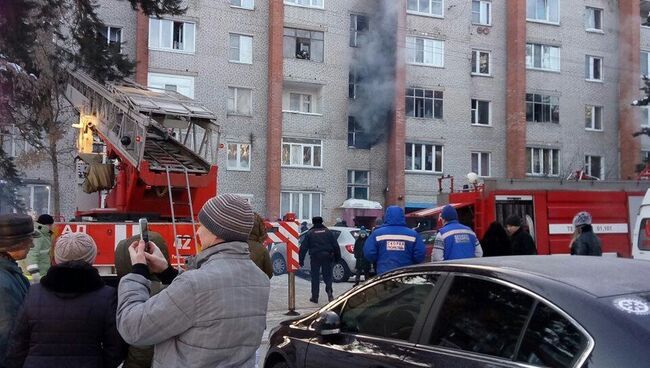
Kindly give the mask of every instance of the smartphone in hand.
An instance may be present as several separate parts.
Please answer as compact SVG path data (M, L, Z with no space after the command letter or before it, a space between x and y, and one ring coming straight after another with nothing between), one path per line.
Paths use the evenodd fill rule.
M145 218L141 218L140 220L139 218L140 234L140 239L144 241L145 245L145 252L150 253L149 237L148 230L148 220Z

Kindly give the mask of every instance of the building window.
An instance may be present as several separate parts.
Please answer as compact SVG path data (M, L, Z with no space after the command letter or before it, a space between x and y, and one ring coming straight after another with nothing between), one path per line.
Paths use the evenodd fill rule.
M244 35L236 34L230 34L230 39L229 48L230 46L229 61L231 62L235 62L248 64L252 64L252 57L253 37Z
M285 0L284 3L289 5L293 5L307 7L320 8L324 8L323 0Z
M163 19L149 18L149 48L154 49L179 51L193 53L195 49L194 45L195 39L195 24L190 22L175 21Z
M282 145L282 165L285 166L295 167L318 168L322 168L322 141L317 139L283 138Z
M587 31L602 31L602 22L603 10L601 9L590 7L586 7L586 17L585 21L586 21L585 27Z
M640 64L641 74L648 77L650 68L649 65L650 61L649 52L641 51L640 56L641 56L641 60Z
M303 192L281 191L281 213L285 214L290 212L295 214L297 219L301 221L306 220L310 221L312 217L321 216L321 206L322 194L315 192Z
M490 65L490 52L477 50L472 50L472 74L475 75L489 76L491 74Z
M349 115L348 120L348 147L352 147L360 149L370 149L371 144L370 143L366 133L365 132L357 121L355 117Z
M585 61L585 72L586 76L585 76L588 81L603 81L603 75L602 71L603 65L602 58L593 56L586 56Z
M407 12L409 13L429 15L434 16L441 17L444 15L443 10L443 0L407 0Z
M122 28L116 27L107 26L102 28L100 32L101 37L106 41L109 47L113 48L119 52L121 52L122 40Z
M251 153L251 144L233 143L228 143L227 148L228 159L227 160L227 166L228 170L250 171L251 159L250 155Z
M603 130L602 123L602 106L586 106L585 111L585 126L587 130L592 130L601 131Z
M30 184L22 186L18 190L19 196L23 199L29 214L33 214L37 216L41 214L50 214L51 189L50 185Z
M559 150L555 149L533 148L527 148L526 154L527 166L527 175L536 176L559 176Z
M650 127L650 108L646 106L642 106L640 111L641 113L641 119L640 123L641 127Z
M538 94L526 94L526 121L531 122L554 123L559 124L559 97L555 96L550 96Z
M407 37L406 40L407 62L411 64L439 67L444 67L444 41L437 40L417 37Z
M169 91L176 92L190 98L194 98L194 77L157 73L148 73L147 83L149 88L155 91Z
M559 7L559 0L527 0L527 20L539 21L544 22L555 23L559 23L559 18L560 14Z
M360 199L369 200L369 171L348 170L347 199Z
M26 152L28 146L26 142L21 135L20 131L17 127L12 125L0 128L0 143L2 148L9 156L14 158L18 157Z
M590 176L603 180L604 178L604 171L603 158L600 156L596 156L586 155L585 158L585 173Z
M443 119L443 93L444 92L417 88L408 88L406 91L406 116L421 118L428 118Z
M491 1L473 0L472 3L472 23L479 25L491 25Z
M526 44L526 67L529 69L533 69L549 71L560 71L560 47L538 44Z
M251 116L252 114L252 90L247 88L233 87L228 87L229 96L228 97L228 114Z
M491 154L487 152L471 152L471 171L477 174L482 177L491 177Z
M642 163L648 164L646 163L650 163L650 151L648 150L643 150L641 151Z
M471 102L471 114L472 112L471 121L471 125L482 125L487 126L491 125L491 102L482 100L472 99Z
M294 93L290 93L290 111L295 112L312 113L312 95L310 94Z
M252 10L254 9L254 0L230 0L230 5L233 7L237 7Z
M406 171L436 173L442 173L443 169L443 146L439 145L422 144L406 143L405 154L406 152L406 166L405 164Z
M359 47L365 43L365 37L366 39L369 26L368 17L363 15L351 14L350 17L350 47Z
M348 93L349 93L348 97L351 99L355 99L358 97L359 89L359 85L361 81L361 77L359 72L355 68L351 67L349 73L349 88Z
M284 28L284 48L283 52L285 58L293 58L323 62L324 48L324 32L313 31L291 28Z

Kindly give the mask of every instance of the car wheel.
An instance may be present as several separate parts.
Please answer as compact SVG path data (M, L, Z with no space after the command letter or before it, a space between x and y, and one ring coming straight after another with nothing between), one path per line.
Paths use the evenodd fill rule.
M343 282L347 282L350 277L350 271L345 261L341 260L340 260L333 265L332 275L332 279L333 281L338 283Z
M285 260L281 255L277 254L273 256L272 262L273 272L276 276L285 274L287 271L287 265Z

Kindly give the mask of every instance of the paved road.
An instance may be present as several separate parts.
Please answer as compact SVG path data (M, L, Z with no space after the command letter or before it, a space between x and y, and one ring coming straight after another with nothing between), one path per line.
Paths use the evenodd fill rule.
M285 316L288 310L288 276L286 275L274 276L271 280L271 288L267 316L267 328L263 336L260 354L260 360L262 360L268 349L268 332L282 321L292 317ZM302 314L308 314L327 304L327 296L325 290L325 285L321 282L320 288L319 305L315 304L309 301L311 294L311 284L308 278L298 276L296 279L296 311ZM353 281L343 283L333 283L334 297L339 295L353 287Z

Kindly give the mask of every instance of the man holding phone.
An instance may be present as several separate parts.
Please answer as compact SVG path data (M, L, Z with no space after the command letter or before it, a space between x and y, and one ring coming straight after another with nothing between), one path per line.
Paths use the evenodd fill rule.
M128 248L134 271L123 277L119 285L117 319L118 330L127 343L135 345L155 345L153 367L255 367L255 353L260 344L265 325L270 283L268 277L251 261L246 241L253 226L254 217L251 207L243 197L225 194L213 198L206 202L198 215L200 225L197 234L204 250L196 256L196 268L180 274L170 266L155 243L149 242L149 252L145 251L145 241L135 242ZM147 277L151 273L156 274L163 283L171 284L155 296L149 297L150 282Z

